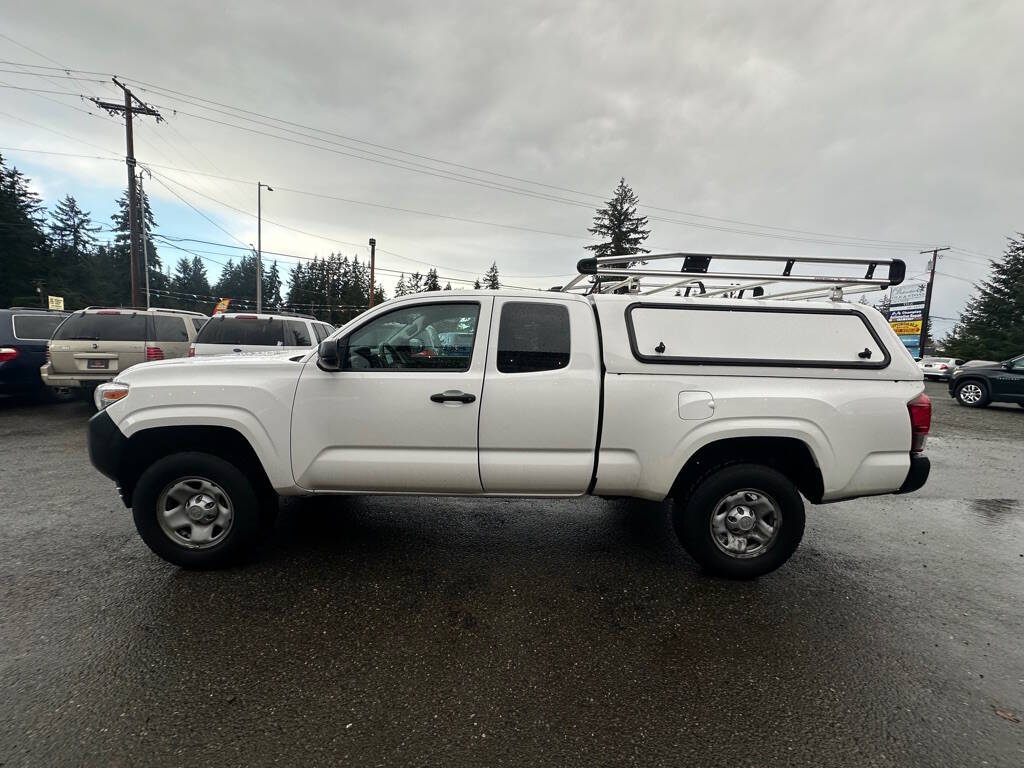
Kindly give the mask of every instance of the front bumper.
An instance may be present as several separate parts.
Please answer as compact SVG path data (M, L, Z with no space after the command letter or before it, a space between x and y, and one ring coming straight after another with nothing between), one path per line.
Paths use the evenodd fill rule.
M127 446L128 440L121 431L114 423L106 411L100 411L90 418L88 428L88 450L91 463L104 475L119 484L119 478ZM128 503L122 492L122 500L127 507Z
M900 488L895 493L902 494L914 492L924 486L930 474L930 460L925 455L911 455L910 460L911 464L906 478Z

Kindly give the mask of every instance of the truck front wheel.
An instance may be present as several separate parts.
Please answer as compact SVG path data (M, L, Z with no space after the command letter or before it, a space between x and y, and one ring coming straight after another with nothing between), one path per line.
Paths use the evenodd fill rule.
M135 487L132 500L133 517L138 533L153 552L172 564L188 569L206 569L222 567L236 562L248 552L258 537L263 517L257 494L252 484L236 466L217 456L198 452L184 452L169 455L155 462L140 477Z
M745 463L730 465L711 470L695 483L687 495L674 501L674 525L679 540L688 553L709 573L730 578L749 579L771 572L787 561L799 545L804 531L805 511L799 491L789 479L776 470L763 465Z

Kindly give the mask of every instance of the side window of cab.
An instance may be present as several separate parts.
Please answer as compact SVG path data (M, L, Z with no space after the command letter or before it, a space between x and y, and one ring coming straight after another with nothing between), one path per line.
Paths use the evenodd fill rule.
M396 309L378 317L352 332L347 339L347 351L343 366L347 369L383 369L395 371L437 371L456 372L469 370L472 359L480 308L477 302L417 304Z

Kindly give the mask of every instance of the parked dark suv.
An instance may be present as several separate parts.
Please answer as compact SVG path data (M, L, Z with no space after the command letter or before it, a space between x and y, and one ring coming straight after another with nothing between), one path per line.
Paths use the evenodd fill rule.
M993 402L1016 403L1024 408L1024 354L1015 358L999 363L990 363L978 365L968 365L955 370L949 380L949 394L962 405L969 407L984 407Z
M46 396L48 392L40 376L40 367L45 364L47 345L54 330L64 320L68 313L29 308L14 307L9 309L0 309L0 396Z

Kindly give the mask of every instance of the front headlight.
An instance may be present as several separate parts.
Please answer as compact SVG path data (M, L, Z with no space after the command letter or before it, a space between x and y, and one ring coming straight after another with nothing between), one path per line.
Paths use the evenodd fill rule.
M110 382L99 385L94 392L94 401L96 409L100 411L127 396L129 389L129 385L124 383L116 382Z

